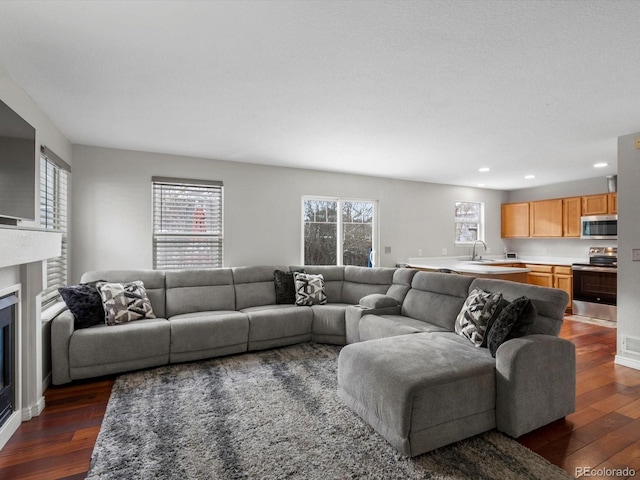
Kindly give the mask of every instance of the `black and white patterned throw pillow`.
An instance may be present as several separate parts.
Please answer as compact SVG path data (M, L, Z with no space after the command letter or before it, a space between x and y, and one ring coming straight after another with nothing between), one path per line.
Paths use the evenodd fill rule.
M537 309L526 295L518 298L503 308L493 324L487 334L487 344L492 356L495 357L498 347L503 343L512 338L516 338L527 335L534 323L537 317Z
M294 277L296 292L296 297L295 304L301 306L321 305L327 303L327 298L325 290L325 282L322 274L294 273Z
M470 293L465 301L461 310L456 319L455 326L455 332L469 339L476 347L480 347L483 342L489 322L495 313L498 306L502 298L502 293L496 293L494 294L486 292L478 288L474 288Z
M106 316L106 325L115 325L129 322L145 318L155 318L151 304L147 296L145 287L142 281L135 281L128 283L114 283L98 282L97 286L101 296Z

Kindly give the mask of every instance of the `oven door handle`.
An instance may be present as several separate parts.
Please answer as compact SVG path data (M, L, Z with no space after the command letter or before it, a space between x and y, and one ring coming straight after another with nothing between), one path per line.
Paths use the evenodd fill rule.
M602 272L606 272L617 273L617 268L613 267L609 267L587 266L578 266L574 265L573 267L572 265L572 270L577 271L585 271Z

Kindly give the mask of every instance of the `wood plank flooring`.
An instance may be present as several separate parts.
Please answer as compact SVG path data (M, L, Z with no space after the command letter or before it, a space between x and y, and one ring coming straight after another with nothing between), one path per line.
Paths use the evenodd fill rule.
M595 476L591 470L589 478L640 478L640 371L613 364L616 347L616 330L600 326L566 320L560 335L574 343L577 348L577 411L565 419L554 422L520 438L521 443L576 476L587 468L598 469L633 468L637 476ZM46 408L40 416L22 424L9 442L0 452L0 480L27 479L32 480L83 479L88 471L91 454L100 426L114 379L101 379L96 381L77 382L70 386L52 387L45 392Z

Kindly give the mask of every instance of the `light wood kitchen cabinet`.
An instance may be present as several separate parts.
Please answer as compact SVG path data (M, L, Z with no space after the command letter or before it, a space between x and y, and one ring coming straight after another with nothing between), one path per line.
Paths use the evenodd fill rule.
M617 193L609 193L608 196L608 213L611 214L617 214Z
M604 215L609 213L609 205L608 194L601 194L586 196L582 196L582 216L597 215Z
M546 200L530 202L530 237L563 237L563 204L562 199L553 199L551 200Z
M535 264L527 264L526 267L532 271L527 273L527 283L529 284L560 289L568 293L569 299L566 310L571 310L572 300L572 271L570 266L566 266Z
M502 238L516 238L529 237L529 203L515 203L511 204L502 204L501 209L501 234Z
M580 237L581 229L581 205L582 207L581 197L569 197L562 199L562 207L563 211L562 216L562 237Z
M527 283L529 284L553 288L553 266L549 265L531 264L527 264L524 266L532 271L527 273Z
M567 266L554 266L554 288L557 288L563 290L568 293L569 297L568 304L566 310L571 311L572 307L572 293L573 289L572 284L572 271L571 267Z

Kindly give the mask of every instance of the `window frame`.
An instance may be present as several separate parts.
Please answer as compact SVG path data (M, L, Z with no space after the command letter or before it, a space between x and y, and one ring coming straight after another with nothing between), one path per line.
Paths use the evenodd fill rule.
M310 200L330 202L337 202L337 207L336 238L338 239L336 247L336 266L344 266L343 231L342 208L344 203L352 202L353 203L369 203L373 205L372 231L372 236L373 266L379 265L379 253L377 248L379 236L379 222L378 218L379 212L379 204L378 200L349 197L339 197L316 195L303 195L301 199L301 209L300 213L301 225L301 256L300 264L305 266L305 202Z
M50 259L46 259L44 280L45 284L41 296L41 308L44 309L52 305L61 299L58 288L66 286L68 282L69 260L68 236L69 228L69 199L71 176L71 167L48 147L42 145L40 149L39 164L39 220L40 228L49 231L61 233L61 255Z
M455 246L467 246L472 245L476 241L485 241L485 206L484 202L478 201L456 200L454 203L454 225L453 227L454 243ZM477 240L473 241L459 241L457 237L457 230L456 225L464 223L476 223L474 222L461 222L457 221L456 212L456 206L458 203L473 204L479 205L479 221L477 222L478 228Z
M152 264L154 270L174 270L194 268L219 268L224 266L224 187L222 181L152 176L151 186L151 222ZM215 223L214 233L202 232L162 232L156 230L156 204L157 187L161 185L178 187L193 188L211 188L219 198L219 209L217 213L218 219ZM204 264L193 264L169 265L165 262L159 261L158 255L157 238L162 237L209 237L214 247L219 249L218 261ZM161 210L160 217L163 214Z

